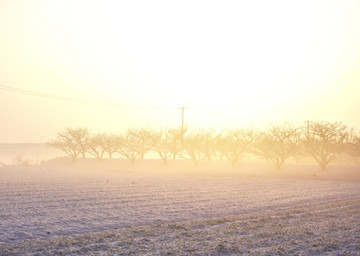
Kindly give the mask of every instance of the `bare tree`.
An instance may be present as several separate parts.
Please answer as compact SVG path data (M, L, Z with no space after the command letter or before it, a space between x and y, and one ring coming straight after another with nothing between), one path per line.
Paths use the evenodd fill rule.
M217 141L221 135L222 134L217 133L215 129L200 129L196 132L200 133L204 141L204 152L206 155L207 160L210 161L212 157L213 156L217 153L216 152Z
M201 161L205 160L207 156L204 149L205 147L205 143L204 137L202 134L193 132L187 136L185 136L183 140L185 152L180 156L183 158L187 160L191 160L194 162L195 166L198 166Z
M74 142L75 140L77 144L82 158L85 158L85 153L87 152L88 148L88 140L90 135L88 130L87 128L83 128L79 127L81 128L77 128L73 129L69 128L67 132L70 133L73 138Z
M187 128L177 127L173 128L171 128L166 131L167 135L167 144L170 148L172 159L175 160L176 158L183 149L183 138L187 131Z
M164 163L166 165L168 161L171 157L173 152L172 151L172 137L168 130L164 130L166 131L162 131L155 133L153 133L153 151L154 151L160 156Z
M75 162L80 153L82 153L82 149L79 145L78 140L79 136L78 134L80 130L77 129L67 128L66 127L65 131L57 133L57 138L53 141L49 143L50 145L59 149L63 151L67 156L71 157L73 163L74 162Z
M312 156L320 166L322 170L325 170L328 164L332 161L336 159L340 154L344 152L345 146L349 140L349 130L345 125L340 122L332 122L319 121L309 123L308 129L305 133L304 137L305 154Z
M360 157L360 136L357 136L351 141L350 148L352 155L356 157Z
M102 133L99 133L95 135L88 138L87 144L88 150L87 152L92 155L97 159L100 161L103 159L104 154L106 150L106 135Z
M218 142L217 149L222 159L224 158L230 162L233 167L243 158L245 153L250 152L251 147L254 140L256 132L253 130L236 129L234 130L230 130L226 132L225 136L219 139Z
M284 163L286 159L290 157L295 155L298 151L299 147L299 134L298 129L287 123L282 124L284 125L273 126L269 129L261 133L258 138L255 147L255 152L259 155L271 161L276 167L276 169L280 169Z
M116 134L106 134L103 139L105 152L108 154L110 159L112 159L114 153L118 152L122 147L124 142L122 137Z
M152 149L154 144L153 137L154 133L156 133L155 131L149 128L140 128L136 129L135 128L131 129L128 129L127 133L127 137L128 143L131 143L136 149L138 158L140 159L144 159L144 155Z
M350 134L349 138L349 142L347 143L346 148L345 150L347 154L351 156L356 158L356 163L359 156L360 158L360 135L355 133L354 131L350 131L349 134Z
M132 162L131 163L133 165L138 157L138 147L137 143L136 145L137 141L133 139L135 138L128 133L127 133L122 137L118 138L121 142L122 140L121 146L118 150L117 152L122 156L123 156Z

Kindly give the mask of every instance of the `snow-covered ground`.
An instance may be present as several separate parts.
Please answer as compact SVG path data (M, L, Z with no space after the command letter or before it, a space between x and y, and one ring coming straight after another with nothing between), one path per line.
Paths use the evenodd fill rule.
M99 163L89 159L88 162L75 164L51 163L33 167L0 167L0 254L8 254L12 251L22 255L22 250L46 254L54 250L62 250L64 254L73 253L88 254L99 246L98 252L120 249L127 253L134 249L134 244L142 244L143 248L138 253L159 254L164 247L169 253L182 243L187 243L182 248L198 247L201 243L212 252L224 250L223 253L236 254L246 249L255 253L261 246L281 253L282 247L280 241L286 237L304 248L312 243L321 243L320 239L312 241L311 237L319 238L316 234L332 228L340 235L351 235L356 241L360 241L360 184L358 180L357 167L351 169L354 181L342 181L343 172L341 168L329 170L329 175L306 166L297 166L281 172L271 172L265 169L262 176L258 170L266 167L241 166L237 169L213 167L206 176L206 169L170 166L166 167L161 165L161 161L151 162L131 166L125 162ZM353 245L353 240L345 249L360 254L358 246ZM333 243L340 243L344 237L334 237ZM267 240L267 246L259 242ZM164 238L164 232L171 232ZM75 243L68 246L63 245L68 243ZM185 250L179 254L188 254ZM83 252L78 250L85 248Z
M0 255L360 255L360 218L359 214L360 200L355 199L337 202L321 204L305 207L296 207L285 210L277 210L238 215L229 217L204 219L193 221L155 224L144 226L122 228L117 230L87 233L79 235L65 236L60 236L44 239L38 239L22 240L10 243L0 243Z

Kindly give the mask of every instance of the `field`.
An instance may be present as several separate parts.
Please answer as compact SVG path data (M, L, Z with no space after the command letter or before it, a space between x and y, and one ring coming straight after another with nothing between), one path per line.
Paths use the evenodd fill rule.
M286 165L284 170L274 171L272 165L248 163L233 168L224 163L204 164L195 168L190 163L182 161L170 162L169 166L163 166L160 160L145 160L132 166L126 160L104 160L101 164L93 159L85 159L71 165L67 159L57 159L32 167L19 167L13 166L0 168L0 255L37 255L68 254L141 255L235 255L241 254L260 255L298 254L311 255L360 255L360 171L358 166L339 165L330 167L326 172L319 171L317 165Z

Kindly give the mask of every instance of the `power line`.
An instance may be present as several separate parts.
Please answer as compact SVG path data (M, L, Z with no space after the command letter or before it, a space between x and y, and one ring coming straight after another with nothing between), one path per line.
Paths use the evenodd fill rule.
M79 103L86 104L97 105L114 107L123 108L146 109L176 109L178 108L172 107L167 107L149 106L139 105L121 104L105 102L91 100L83 99L76 98L51 94L41 92L22 89L8 86L0 84L0 90L2 90L16 93L26 95L45 98L49 99L62 101Z

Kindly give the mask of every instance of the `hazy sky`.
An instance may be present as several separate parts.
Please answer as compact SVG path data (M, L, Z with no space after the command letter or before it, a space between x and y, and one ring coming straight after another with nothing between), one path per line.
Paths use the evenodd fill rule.
M225 127L257 126L269 122L287 121L301 123L306 120L342 121L352 127L360 128L360 0L288 1L150 1L0 0L0 85L68 97L120 104L173 108L169 109L136 109L84 104L37 97L0 90L0 142L43 142L53 139L57 133L66 127L86 126L94 131L123 132L127 127L140 126L167 127L181 124L181 110L175 109L183 105L189 108L185 113L185 119L189 126L218 128Z

